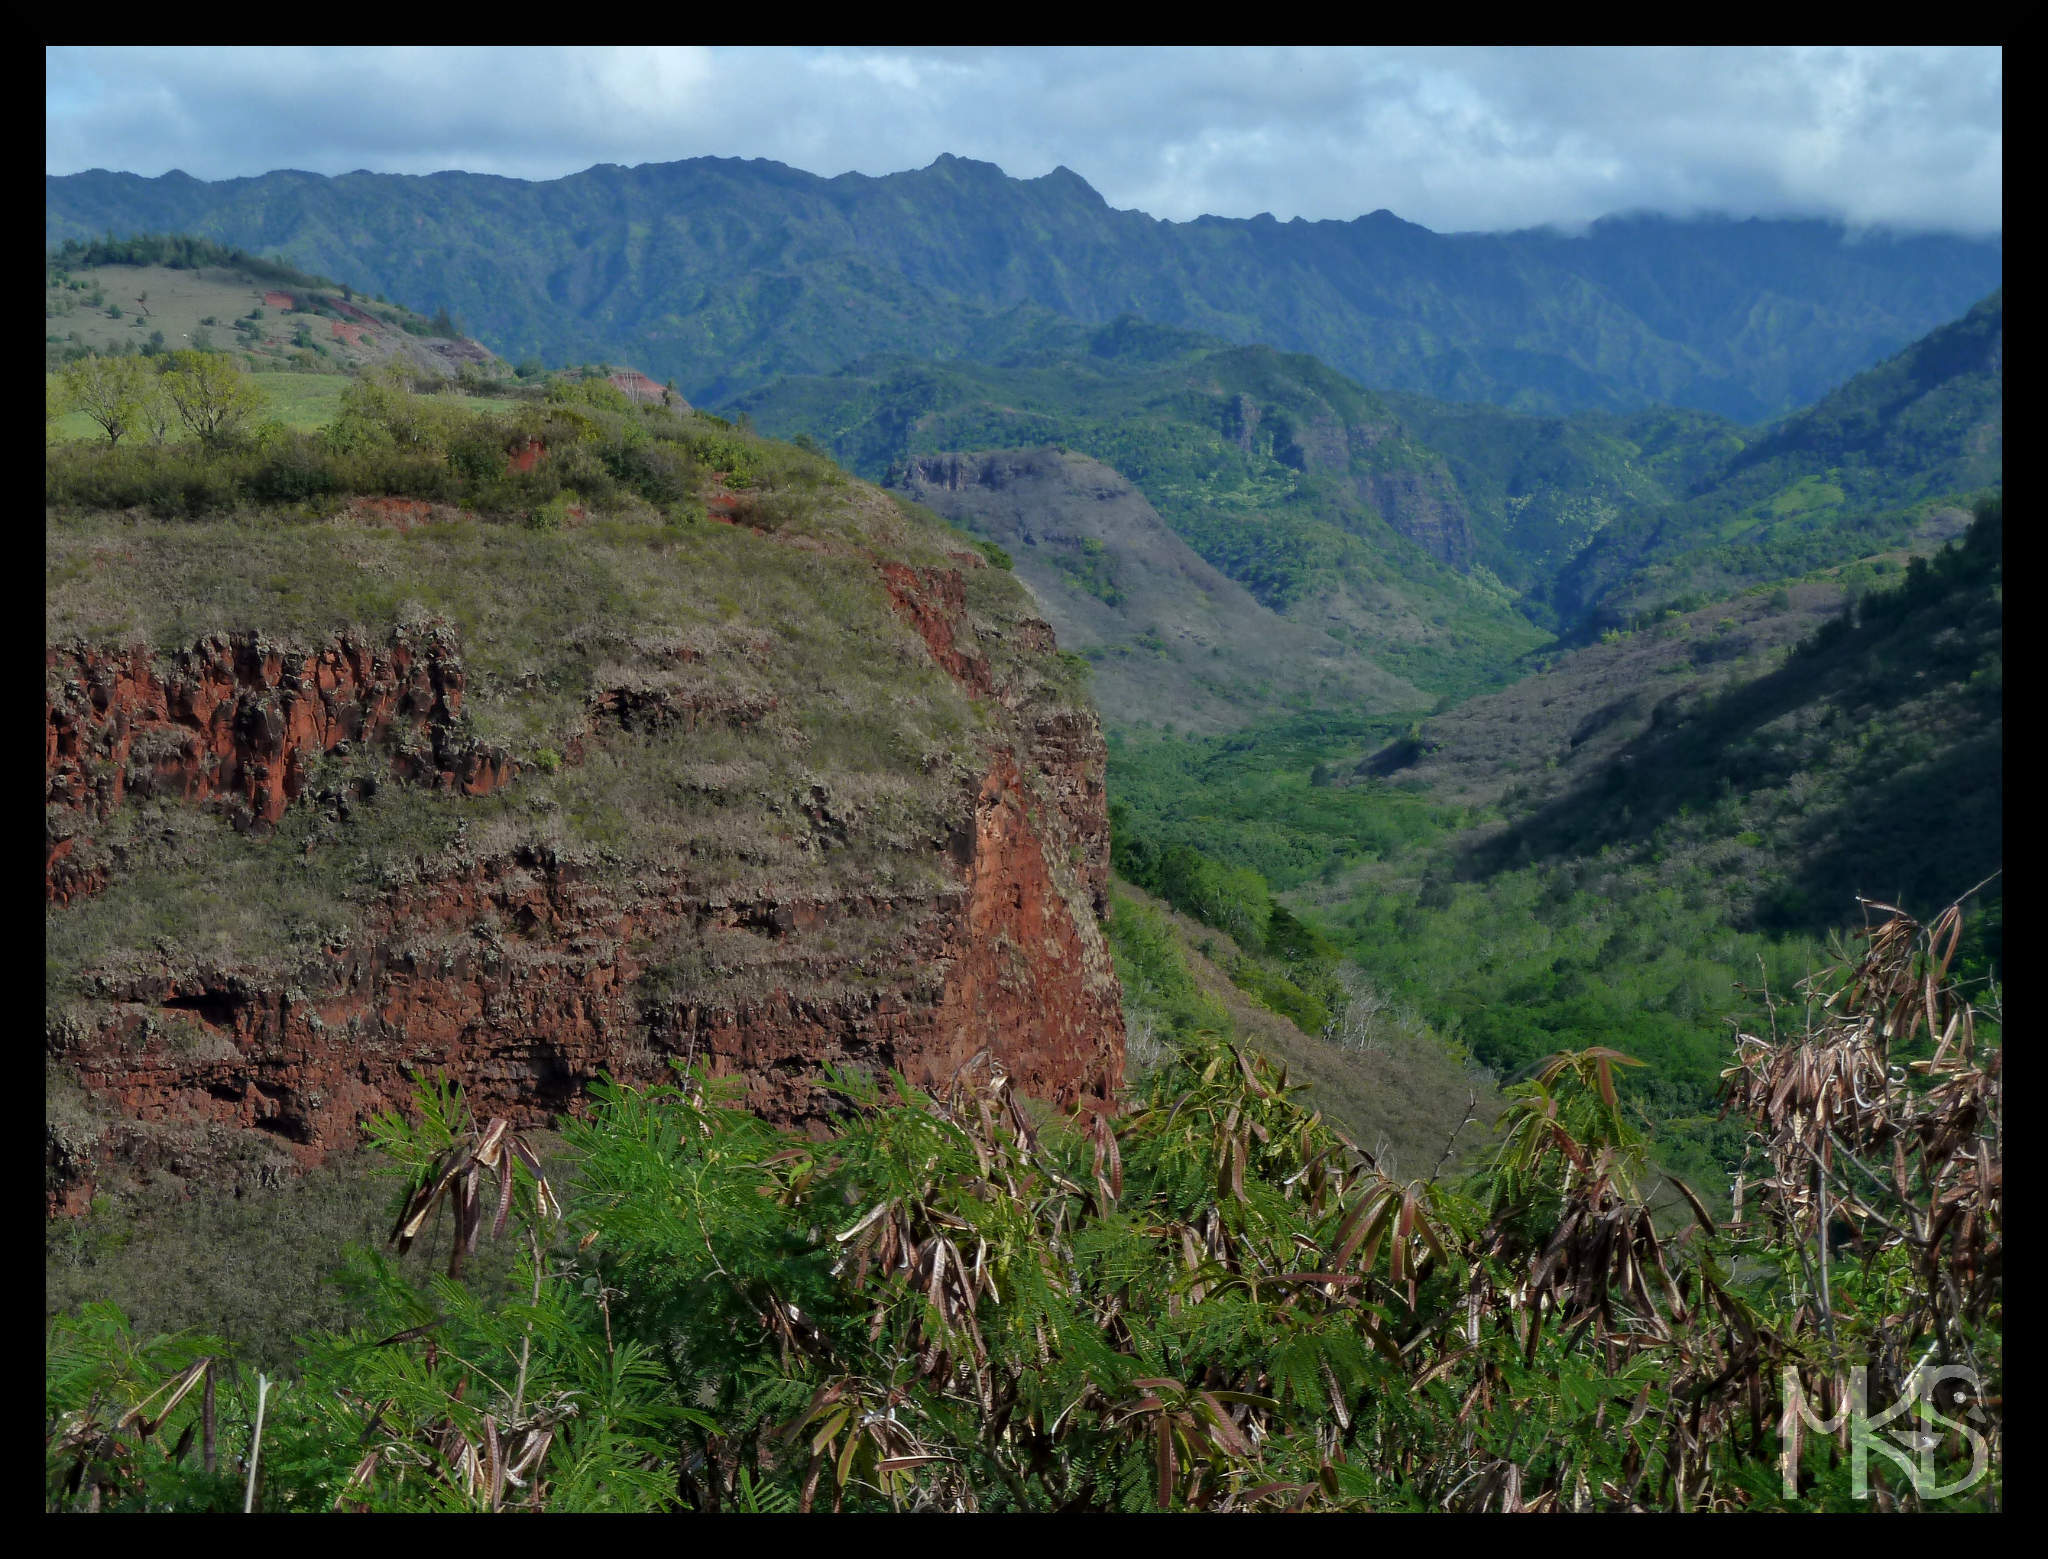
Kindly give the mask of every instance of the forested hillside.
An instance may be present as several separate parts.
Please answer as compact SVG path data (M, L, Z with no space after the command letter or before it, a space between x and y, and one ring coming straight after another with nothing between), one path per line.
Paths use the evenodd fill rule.
M766 429L812 437L858 468L882 476L922 453L1057 444L1080 449L1125 475L1200 554L1271 608L1322 628L1431 692L1465 693L1539 641L1504 630L1505 612L1575 637L1901 546L1931 547L1950 537L1955 503L2002 480L2002 292L1801 412L1764 429L1673 408L1553 417L1365 391L1319 362L1122 320L1098 333L1039 318L990 350L994 363L862 362L835 376L786 378L738 401Z
M1679 501L1726 467L1756 435L1755 430L1705 412L1659 407L1626 414L1591 411L1564 417L1519 413L1495 406L1451 403L1403 393L1383 397L1411 439L1438 454L1452 474L1471 522L1475 558L1521 594L1520 608L1533 619L1558 625L1549 586L1610 523Z
M1885 362L1846 382L1818 402L1745 443L1723 467L1696 478L1691 492L1671 505L1637 507L1610 526L1563 570L1549 591L1561 617L1604 626L1644 607L1689 595L1710 595L1827 566L1925 537L1937 501L1996 486L2002 481L2002 289Z
M630 360L713 406L781 374L832 373L862 354L975 355L974 344L1004 312L1029 304L1092 325L1126 314L1318 357L1367 386L1551 412L1673 403L1750 422L1791 411L1958 313L2001 281L2000 240L1848 233L1825 221L1614 218L1573 237L1550 231L1437 234L1382 211L1347 222L1204 217L1178 224L1112 208L1071 170L1018 181L992 165L946 156L921 171L825 179L771 162L708 158L627 168L607 164L542 184L475 174L321 176L287 171L209 184L175 172L153 179L100 171L46 179L46 242L147 230L202 234L458 315L507 359Z
M1384 403L1317 361L1123 320L1094 333L1043 323L999 365L875 363L836 377L785 380L739 402L765 431L812 437L859 471L901 481L919 455L1058 444L1097 459L1135 486L1186 543L1257 602L1436 696L1497 681L1505 665L1546 638L1515 611L1511 593L1475 563L1467 506L1442 458L1408 436ZM973 504L927 479L919 496L964 520ZM1173 632L1172 618L1132 626Z

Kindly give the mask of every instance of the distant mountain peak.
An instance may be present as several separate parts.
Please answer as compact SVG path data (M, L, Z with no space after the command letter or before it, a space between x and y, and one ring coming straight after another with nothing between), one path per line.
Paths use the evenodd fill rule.
M981 177L993 177L1007 180L1009 175L996 163L959 156L951 153L940 153L924 171L941 170L957 170L971 173Z
M1054 184L1061 188L1069 189L1085 197L1094 204L1107 206L1106 199L1083 177L1062 163L1032 182L1038 184Z

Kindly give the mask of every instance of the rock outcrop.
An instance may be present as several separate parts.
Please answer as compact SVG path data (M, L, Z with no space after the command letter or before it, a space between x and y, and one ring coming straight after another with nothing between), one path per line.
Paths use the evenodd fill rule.
M461 743L454 734L465 687L465 671L450 634L431 628L420 634L395 629L381 648L350 632L313 649L277 645L253 634L211 638L162 659L140 648L106 652L81 644L46 651L46 893L58 904L98 884L100 872L73 857L73 815L107 818L131 793L228 802L238 829L273 826L304 788L309 759L357 741L389 744L398 774L471 795L485 794L510 778L516 767L505 752Z
M1122 1003L1101 930L1108 864L1103 738L1092 710L1046 692L1052 630L1026 615L1000 621L971 606L963 572L983 560L955 552L957 567L874 559L893 617L981 714L983 766L959 779L915 881L897 869L781 893L741 894L682 857L657 869L620 870L601 852L565 851L492 833L394 874L356 905L348 930L289 958L196 958L132 946L70 976L80 999L53 1007L45 1043L53 1083L46 1152L50 1210L81 1211L99 1188L275 1180L360 1141L360 1121L406 1101L415 1080L443 1072L463 1085L476 1110L532 1126L581 1106L587 1085L603 1074L634 1083L667 1078L672 1057L741 1078L748 1106L784 1123L821 1123L841 1106L820 1075L829 1064L937 1086L984 1050L1028 1093L1062 1107L1105 1107L1122 1079ZM73 847L75 838L137 797L176 798L225 811L257 847L293 806L317 805L304 776L320 754L375 749L401 784L431 786L455 806L519 780L520 765L463 734L468 674L451 630L415 628L307 646L237 634L166 655L71 644L47 652L49 896L67 915L121 866ZM778 711L776 699L711 679L680 691L650 679L600 690L587 705L588 740L689 741L713 729L742 732ZM826 774L795 807L760 800L774 828L803 831L813 852L860 851L868 822Z

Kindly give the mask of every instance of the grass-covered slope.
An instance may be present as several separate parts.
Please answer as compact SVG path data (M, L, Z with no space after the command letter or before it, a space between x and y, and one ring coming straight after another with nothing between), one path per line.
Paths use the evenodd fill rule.
M1135 885L1119 880L1113 884L1109 933L1125 995L1128 1073L1135 1087L1171 1059L1174 1045L1205 1028L1282 1063L1296 1082L1308 1085L1303 1101L1374 1156L1390 1175L1424 1177L1441 1163L1462 1170L1492 1147L1491 1127L1504 1103L1494 1077L1454 1045L1445 1043L1410 1009L1400 1008L1354 977L1345 1006L1334 1014L1330 1032L1312 1034L1264 1005L1228 972L1244 963L1248 951L1226 932L1202 923Z
M359 296L349 285L187 235L143 235L131 240L66 243L45 257L46 360L51 367L86 354L193 349L235 353L251 371L342 374L389 363L423 376L470 381L509 379L511 366L466 337L444 312L431 320L383 297Z
M966 351L994 318L1025 303L1090 324L1128 314L1317 356L1365 384L1549 412L1673 403L1752 421L1798 407L1958 312L2001 280L2000 240L1848 233L1824 221L1611 219L1576 237L1550 232L1435 234L1384 211L1343 223L1205 217L1179 224L1112 208L1071 170L1020 181L987 164L946 156L917 172L824 179L771 162L706 158L628 168L606 165L540 184L475 174L319 176L292 171L209 184L175 172L153 180L101 170L46 180L46 241L144 229L202 233L459 314L507 358L629 358L709 404L783 374L828 374L867 352L939 357Z
M804 1111L823 1066L953 1066L949 1046L994 1044L1027 1090L1108 1087L1118 1062L1114 977L1095 922L1106 845L1095 717L1024 588L956 529L812 455L591 383L504 414L472 414L369 383L325 435L283 433L244 445L55 446L48 453L46 716L51 722L46 984L52 1205L214 1179L252 1187L345 1147L398 1068L449 1066L508 1113L569 1109L596 1074L659 1070L665 1053L720 1054L767 1110Z
M953 1065L947 1045L993 1043L1018 1077L1073 1061L1021 1037L1060 1002L1045 980L1086 983L1093 1001L1062 1016L1116 1066L1116 991L1091 896L1104 871L1099 740L1075 662L1057 656L1026 590L957 529L812 455L591 383L497 414L366 382L325 434L278 433L247 444L52 448L46 528L46 715L54 710L47 845L69 876L45 913L48 1191L86 1222L50 1239L52 1305L118 1301L152 1324L228 1326L260 1364L277 1360L293 1329L339 1319L348 1301L317 1287L375 1198L347 1157L386 1077L446 1069L500 1111L568 1111L595 1074L662 1073L668 1053L706 1058L741 1030L746 1044L723 1060L769 1112L830 1066ZM261 1251L279 1240L326 1242L266 1266ZM278 1182L332 1154L335 1165L286 1190ZM1041 1009L993 1032L1002 1002ZM274 812L251 800L282 782Z
M280 505L157 519L93 507L53 510L46 542L46 630L51 642L150 646L166 652L229 632L312 645L353 629L380 641L394 624L453 632L470 681L453 740L504 750L523 773L519 784L480 799L377 782L385 761L368 747L328 760L309 790L370 794L342 823L310 806L292 809L277 840L257 840L177 801L146 803L82 828L77 848L118 864L107 891L51 915L49 939L58 992L70 991L70 973L169 938L186 951L240 961L286 958L353 923L358 895L395 871L428 875L454 859L528 837L628 876L687 867L706 892L792 898L882 881L910 894L941 888L937 869L921 862L979 754L982 727L962 690L902 628L868 554L935 563L965 541L815 459L682 418L669 459L753 464L772 531L665 515L629 488L579 494L594 514L535 501L535 523L501 523L448 506L410 529L354 515L344 494ZM686 745L629 719L591 732L592 704L621 687L702 727ZM843 850L817 849L810 823L791 828L777 806L799 806L815 784L829 790L832 810L864 822ZM974 569L972 610L1029 614L1029 598L1006 574ZM606 436L626 439L661 413L630 413ZM567 459L534 474L559 500ZM661 451L667 441L644 436L632 449Z

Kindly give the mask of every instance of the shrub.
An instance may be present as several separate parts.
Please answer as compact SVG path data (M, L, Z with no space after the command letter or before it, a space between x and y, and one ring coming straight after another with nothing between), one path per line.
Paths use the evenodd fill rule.
M531 529L553 532L561 530L569 520L571 507L581 505L576 491L564 489L530 512L526 521Z
M269 446L249 485L252 495L260 499L289 503L302 502L334 491L337 484L335 464L330 453L311 435L287 433L279 430L282 436L261 437L258 441Z
M631 413L635 408L634 402L622 391L602 377L574 382L558 382L549 388L547 399L554 404L583 405L620 413Z

